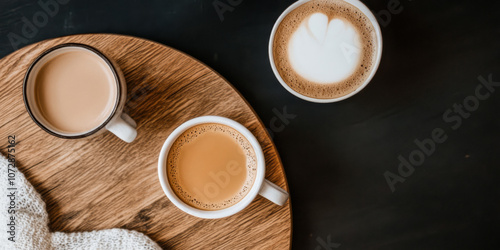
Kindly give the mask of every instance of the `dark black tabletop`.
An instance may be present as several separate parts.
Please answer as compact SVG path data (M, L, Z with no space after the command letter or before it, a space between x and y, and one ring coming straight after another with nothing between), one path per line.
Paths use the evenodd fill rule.
M33 0L3 0L0 4L0 57L4 57L16 48L50 38L79 33L116 33L146 38L174 47L199 59L228 79L245 97L270 129L284 165L291 191L293 214L293 249L477 249L494 248L498 243L498 224L500 220L500 120L497 109L500 105L500 1L482 1L364 0L365 4L380 17L384 46L380 68L371 83L357 95L342 102L327 104L310 103L297 98L285 90L275 78L269 65L267 49L269 34L276 19L293 1L218 0L148 1L59 0L59 10L45 8ZM31 32L23 32L24 21L37 18L39 28ZM269 124L284 112L290 114L289 119L278 119L278 128ZM389 12L388 5L399 3L402 9L396 13ZM227 10L219 16L214 4L226 4ZM37 15L41 11L48 12L47 20Z

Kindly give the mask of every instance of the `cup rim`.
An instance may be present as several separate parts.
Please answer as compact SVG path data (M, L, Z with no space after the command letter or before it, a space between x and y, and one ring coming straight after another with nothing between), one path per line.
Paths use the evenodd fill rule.
M28 113L32 120L41 128L46 132L52 135L60 138L69 139L78 139L90 136L96 133L104 128L113 118L117 112L121 97L122 91L119 75L115 67L109 58L108 58L101 52L95 48L85 44L77 43L65 43L54 46L48 49L43 52L33 60L25 74L23 81L23 100ZM46 56L55 51L61 49L68 47L77 47L88 50L101 58L110 68L113 74L117 88L117 92L116 99L113 109L110 114L105 121L95 128L89 131L80 134L70 135L65 135L57 132L50 129L41 122L38 119L34 113L31 109L27 94L27 87L29 78L32 71L35 66L42 59Z
M158 162L158 176L162 188L167 197L176 207L189 214L201 218L210 219L214 219L226 217L236 214L248 206L255 198L258 194L263 183L265 175L265 161L263 152L259 142L256 138L246 127L231 119L220 116L201 116L189 120L183 123L179 126L168 136L161 149ZM177 138L186 130L195 126L208 123L216 123L228 126L236 130L244 136L249 141L253 148L257 159L257 168L256 177L250 191L238 202L230 207L219 210L204 210L192 207L181 200L172 189L169 182L166 167L167 158L171 147Z
M374 76L380 64L382 53L382 37L381 30L376 18L370 10L360 0L338 0L340 1L344 1L359 9L371 22L375 30L376 38L378 42L377 47L377 53L375 63L367 79L355 90L346 95L335 98L325 99L310 97L302 94L292 89L282 78L278 71L274 62L273 49L274 38L278 27L286 16L293 10L305 3L312 0L299 0L294 3L285 9L275 22L270 35L268 47L268 55L272 70L275 76L283 87L289 92L299 98L308 101L318 103L329 103L341 101L353 96L365 88Z

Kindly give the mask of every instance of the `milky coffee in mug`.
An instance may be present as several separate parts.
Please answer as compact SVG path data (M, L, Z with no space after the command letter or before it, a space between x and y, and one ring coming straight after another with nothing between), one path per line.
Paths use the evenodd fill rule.
M167 138L160 152L158 164L158 172L159 180L163 190L170 201L177 207L188 214L201 218L212 219L221 218L233 215L243 210L253 202L258 194L277 205L285 205L288 199L288 194L284 189L265 178L266 166L264 154L259 142L247 128L234 120L218 116L201 116L187 121L176 128Z
M182 133L173 144L168 155L167 168L168 180L176 195L187 204L202 210L217 210L229 207L237 203L247 194L255 179L256 173L256 158L255 153L247 139L236 130L228 126L215 123L207 123L195 126Z
M131 142L136 138L135 122L127 115L122 112L126 99L126 84L122 73L115 63L93 47L82 44L69 43L59 45L49 49L36 58L29 68L25 77L23 88L24 101L28 112L35 123L48 133L62 138L71 139L89 137L105 130L110 131L126 142Z
M270 41L270 59L275 73L282 84L294 94L306 100L322 102L335 101L358 91L370 80L379 64L381 48L380 29L374 17L362 3L356 0L312 0L308 1L299 1L286 10L276 23Z
M113 74L108 65L97 56L86 50L72 50L54 57L41 66L35 80L35 102L42 115L48 124L57 130L68 133L82 133L92 129L100 125L112 112L117 96L117 88Z

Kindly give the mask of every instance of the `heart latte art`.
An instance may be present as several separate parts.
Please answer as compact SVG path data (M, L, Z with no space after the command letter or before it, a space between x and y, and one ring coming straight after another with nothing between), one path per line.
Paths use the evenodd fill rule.
M299 6L286 15L277 28L273 42L273 58L276 68L284 82L291 88L301 94L312 98L325 99L337 98L349 94L361 86L369 76L375 63L377 43L374 27L366 15L354 6L344 1L338 0L312 0Z
M303 21L299 27L293 34L289 42L288 53L289 60L292 67L298 74L307 80L323 84L338 82L343 80L353 74L360 60L360 40L359 35L352 24L346 20L336 18L329 21L327 15L320 13L314 13L310 17Z

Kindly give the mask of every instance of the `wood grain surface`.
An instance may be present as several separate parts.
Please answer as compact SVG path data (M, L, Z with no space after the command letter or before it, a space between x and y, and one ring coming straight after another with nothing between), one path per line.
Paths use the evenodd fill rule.
M257 197L245 210L231 217L214 220L201 219L185 214L174 206L163 193L157 177L157 161L162 144L175 127L192 118L204 115L219 115L234 119L251 130L260 142L265 154L267 167L266 178L288 191L285 173L278 154L264 126L247 102L225 79L203 64L189 56L169 47L150 41L134 37L106 34L91 34L62 37L45 41L25 47L0 60L0 152L5 153L8 135L15 135L18 143L16 147L18 167L41 194L47 206L51 230L68 232L96 230L119 227L143 232L166 249L243 249L247 248L270 249L290 249L292 223L290 201L284 206L280 207L261 197ZM108 132L89 139L70 140L53 137L42 130L31 120L24 107L22 95L22 82L26 69L35 57L50 47L67 42L83 43L93 46L117 62L123 71L128 84L128 95L125 110L138 124L138 137L133 143L127 144Z

